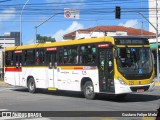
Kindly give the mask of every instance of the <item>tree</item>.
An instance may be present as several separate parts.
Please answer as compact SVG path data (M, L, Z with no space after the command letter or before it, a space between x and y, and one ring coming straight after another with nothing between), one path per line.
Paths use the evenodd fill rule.
M39 34L37 34L37 39L38 43L53 42L57 41L55 39L55 38L48 37L46 36L42 36Z

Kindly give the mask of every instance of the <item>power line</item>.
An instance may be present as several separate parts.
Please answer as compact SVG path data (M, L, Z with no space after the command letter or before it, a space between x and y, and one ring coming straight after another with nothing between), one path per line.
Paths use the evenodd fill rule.
M12 1L13 0L1 0L0 3Z

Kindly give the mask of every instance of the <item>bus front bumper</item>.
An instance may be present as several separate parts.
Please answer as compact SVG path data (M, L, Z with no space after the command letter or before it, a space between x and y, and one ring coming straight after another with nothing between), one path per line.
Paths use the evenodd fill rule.
M154 81L149 84L143 85L131 85L133 86L125 85L120 83L119 80L115 80L115 94L122 94L127 93L138 92L153 91L155 87L155 82Z

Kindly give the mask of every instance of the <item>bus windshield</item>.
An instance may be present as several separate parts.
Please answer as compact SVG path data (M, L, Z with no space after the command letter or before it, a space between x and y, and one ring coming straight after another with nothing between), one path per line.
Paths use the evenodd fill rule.
M142 47L144 48L118 48L117 51L118 49L117 63L119 71L123 74L144 74L151 73L152 71L152 61L151 52L150 48L146 48Z

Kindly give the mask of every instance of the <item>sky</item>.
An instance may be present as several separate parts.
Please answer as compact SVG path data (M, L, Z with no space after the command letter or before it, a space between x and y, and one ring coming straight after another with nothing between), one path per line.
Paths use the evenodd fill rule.
M118 26L118 25L148 30L148 22L139 15L139 11L148 19L148 0L0 0L0 37L6 32L20 32L20 13L22 16L22 40L23 44L31 44L35 42L35 27L38 26L37 30L37 34L44 36L48 36L52 37L56 39L56 41L60 41L63 39L63 35L74 31L79 29L83 29L98 26L111 26L113 25ZM71 8L69 9L79 10L79 19L64 18L64 8ZM115 19L115 6L121 6L121 19ZM25 3L27 3L25 7L24 6ZM24 8L22 12L23 6Z

